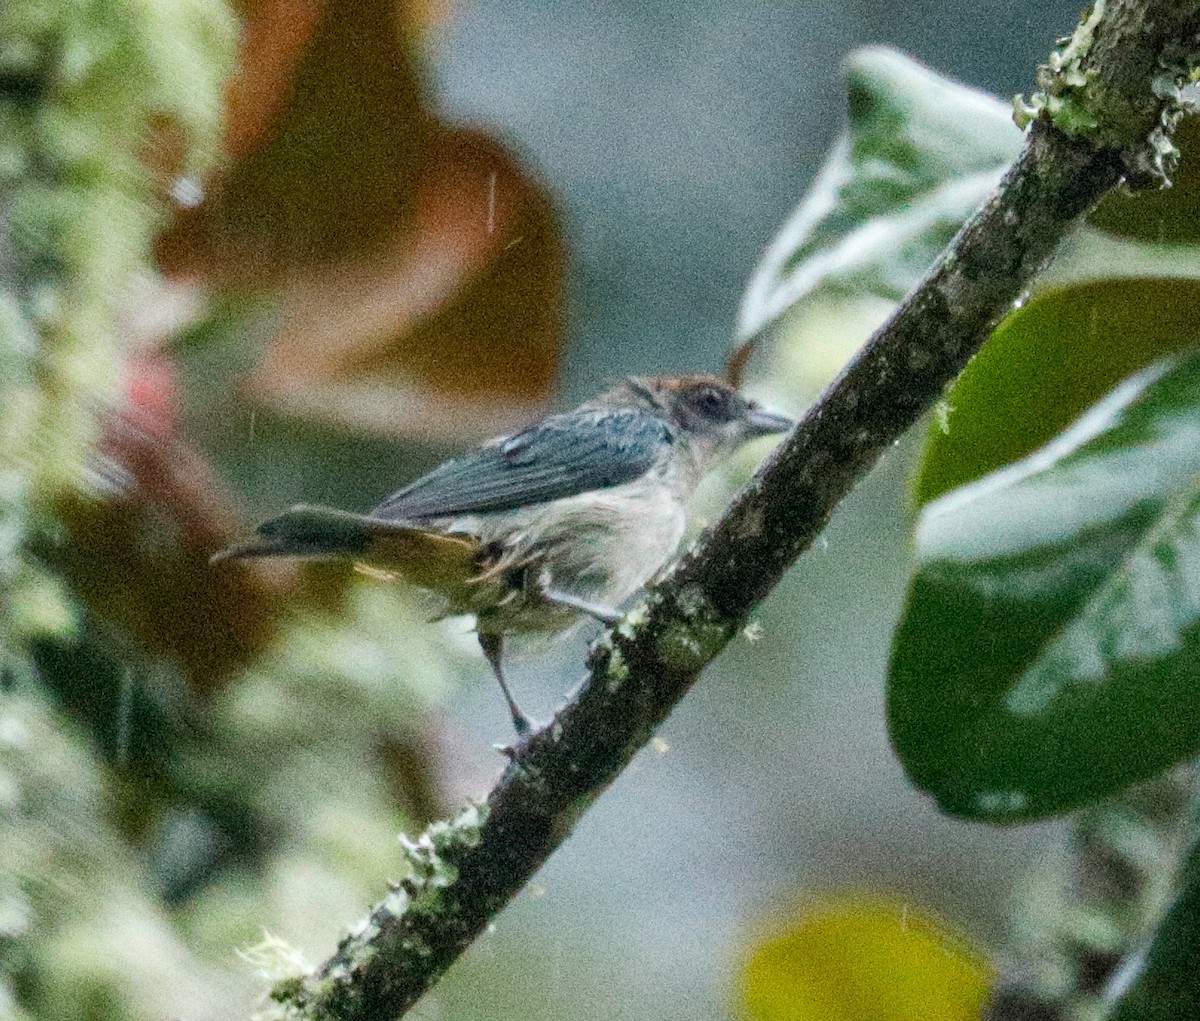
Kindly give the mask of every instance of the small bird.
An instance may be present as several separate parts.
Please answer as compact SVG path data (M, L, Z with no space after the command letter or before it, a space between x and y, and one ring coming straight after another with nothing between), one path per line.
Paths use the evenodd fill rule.
M688 501L702 476L723 456L754 438L785 432L794 422L743 398L726 382L708 375L630 378L570 412L554 414L514 434L498 437L447 461L395 493L366 515L301 504L259 526L256 538L218 552L212 559L271 557L355 560L393 573L444 598L445 616L474 613L480 646L499 683L519 737L530 733L531 724L510 693L501 664L506 634L559 634L588 615L610 625L618 619L617 607L653 578L674 555L686 531Z

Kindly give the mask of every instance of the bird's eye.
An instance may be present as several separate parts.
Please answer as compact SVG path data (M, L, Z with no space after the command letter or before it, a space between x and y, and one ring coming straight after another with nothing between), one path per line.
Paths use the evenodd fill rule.
M717 417L728 414L729 408L728 395L712 387L706 387L697 396L697 405L707 415Z

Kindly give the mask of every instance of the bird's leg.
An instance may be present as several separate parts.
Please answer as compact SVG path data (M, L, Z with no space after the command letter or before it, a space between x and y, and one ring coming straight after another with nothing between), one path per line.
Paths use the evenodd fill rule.
M503 673L501 662L503 643L503 634L479 631L478 638L481 648L498 682L509 709L518 738L522 739L529 735L533 728L530 718L519 707L510 691Z
M572 594L559 591L551 587L547 579L542 579L539 586L542 597L548 602L562 607L579 611L596 619L607 626L612 627L620 618L621 614L614 608L595 603Z

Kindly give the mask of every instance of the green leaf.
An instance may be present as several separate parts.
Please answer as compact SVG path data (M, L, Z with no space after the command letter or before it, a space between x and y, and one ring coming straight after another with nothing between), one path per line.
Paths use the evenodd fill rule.
M1045 293L1005 319L946 396L947 418L929 427L924 457L914 485L916 502L923 505L957 487L977 479L1038 449L1122 380L1147 365L1190 344L1200 317L1200 282L1192 279L1103 279Z
M1131 981L1120 995L1108 1021L1176 1021L1195 1017L1200 999L1200 916L1200 842L1192 847L1182 871L1180 891L1157 930L1152 945L1138 962Z
M1131 192L1120 190L1112 191L1088 217L1089 223L1115 234L1160 243L1200 243L1200 115L1184 117L1177 128L1173 140L1180 151L1181 157L1170 187L1152 191Z
M1200 748L1200 355L1179 363L1161 363L1128 380L1041 452L925 506L918 527L918 569L894 644L889 691L891 737L910 777L949 813L1004 822L1067 811L1157 773Z
M1011 107L987 95L945 79L895 50L875 47L855 51L847 61L849 127L835 145L815 183L772 242L750 280L739 315L738 338L741 342L756 336L798 302L825 290L843 294L867 292L896 301L915 283L965 219L989 193L1022 146L1022 134L1011 121Z

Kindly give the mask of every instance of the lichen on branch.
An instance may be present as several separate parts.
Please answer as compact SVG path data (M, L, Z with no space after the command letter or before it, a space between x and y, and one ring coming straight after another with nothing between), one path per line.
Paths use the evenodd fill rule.
M1062 39L1038 74L1039 89L1027 98L1018 94L1014 99L1014 120L1022 129L1040 117L1068 136L1122 152L1126 167L1126 182L1131 187L1168 187L1179 154L1170 138L1181 116L1195 108L1186 89L1197 81L1200 45L1195 29L1197 6L1194 2L1178 3L1165 12L1159 6L1097 0L1071 35ZM1113 50L1114 38L1122 44Z

